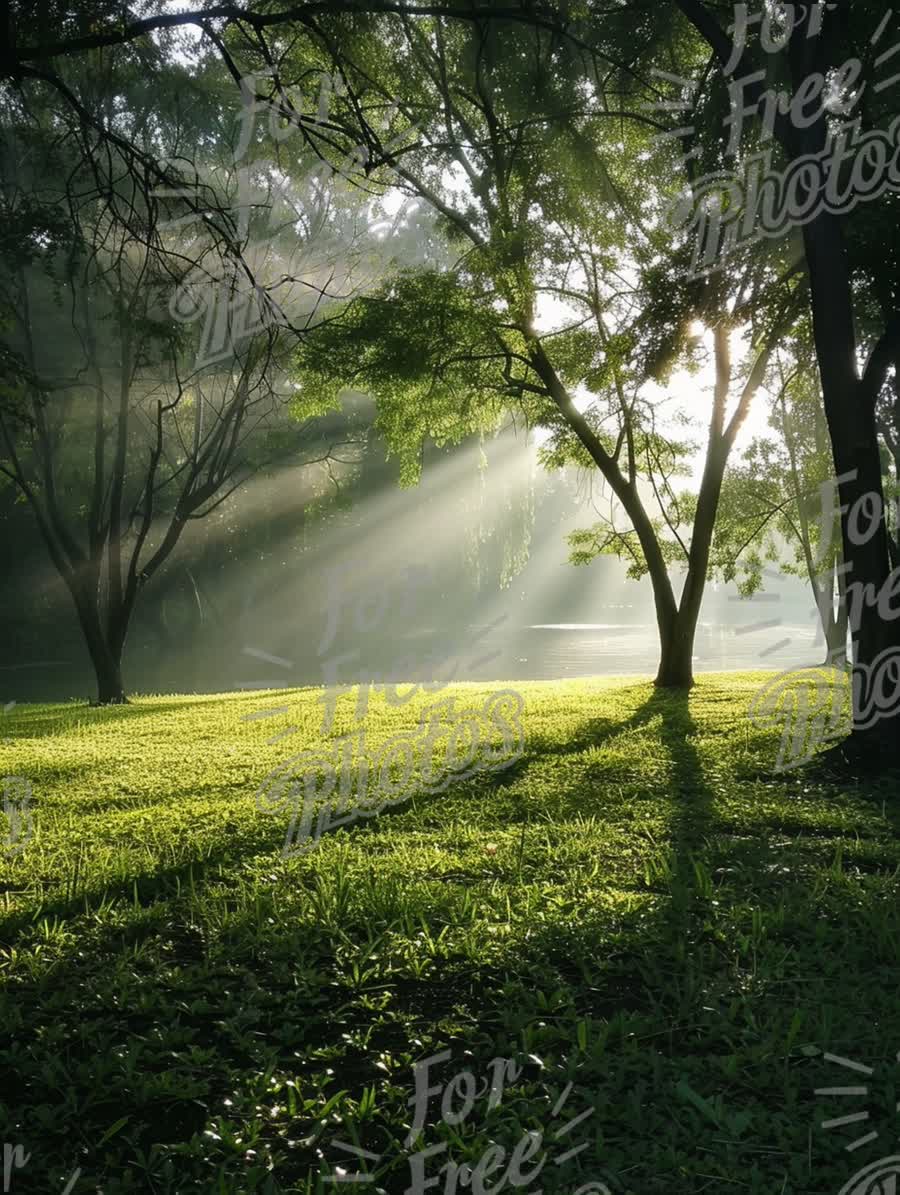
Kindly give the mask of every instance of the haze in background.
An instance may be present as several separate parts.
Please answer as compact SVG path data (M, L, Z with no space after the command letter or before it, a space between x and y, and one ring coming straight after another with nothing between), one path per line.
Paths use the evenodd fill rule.
M402 490L379 442L371 440L355 469L332 481L326 470L285 470L252 480L212 518L196 524L148 599L126 646L125 673L130 692L212 692L239 688L325 684L330 675L348 683L365 676L414 681L452 675L459 680L514 680L653 673L657 663L657 638L650 585L627 579L625 564L607 556L579 569L568 563L567 532L597 519L589 497L571 474L548 474L536 464L534 444L510 428L481 447L477 442L428 453L420 486ZM6 632L0 660L0 700L58 700L92 693L92 675L70 603L21 505L1 512L16 533L0 538L0 612ZM816 663L823 655L811 593L801 581L770 575L763 595L741 601L733 585L709 585L695 651L698 670L777 669Z

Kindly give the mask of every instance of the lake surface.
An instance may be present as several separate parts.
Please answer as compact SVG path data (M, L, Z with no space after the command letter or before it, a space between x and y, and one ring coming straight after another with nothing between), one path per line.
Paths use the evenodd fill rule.
M474 678L554 679L594 675L641 674L655 672L659 661L656 626L627 624L537 624L508 635L497 634L489 639L500 654L497 660L476 670ZM751 631L714 624L698 627L693 660L697 671L711 671L769 669L777 670L814 664L825 655L814 626L782 625Z
M361 679L412 682L431 680L496 681L550 680L592 676L653 675L658 665L658 636L652 622L611 621L603 623L533 623L511 626L512 618L501 616L492 623L472 624L447 633L425 628L402 634L379 633L343 637L337 646L319 656L320 629L301 628L272 637L261 634L259 624L233 635L215 652L207 644L173 658L149 650L126 655L126 682L132 692L202 692L357 683ZM742 670L781 670L818 664L825 655L813 618L808 623L752 622L747 626L706 623L698 628L694 657L695 672ZM40 660L6 667L0 674L7 700L34 701L91 697L95 685L86 658L63 660Z
M268 687L336 683L351 684L363 678L404 682L431 680L486 681L548 680L603 675L641 675L655 673L658 663L658 640L655 625L626 622L595 624L535 624L513 627L505 620L500 624L471 625L451 635L426 629L404 635L363 636L341 643L341 654L307 655L302 659L268 653L245 644L240 677L228 687ZM826 653L813 625L779 624L753 628L704 623L697 631L694 658L695 671L778 670L815 665Z

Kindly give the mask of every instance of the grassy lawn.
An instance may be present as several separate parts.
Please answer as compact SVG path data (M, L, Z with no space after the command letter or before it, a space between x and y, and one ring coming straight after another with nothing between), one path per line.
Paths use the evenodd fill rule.
M602 680L522 685L526 755L506 772L480 775L331 833L302 857L282 857L288 811L260 812L254 794L270 768L320 739L318 692L138 698L128 707L18 706L0 722L1 773L30 779L35 836L17 857L0 853L0 1079L0 1143L22 1143L31 1158L10 1179L11 1193L61 1191L79 1167L72 1192L329 1192L342 1169L376 1176L355 1189L403 1192L412 1182L407 1147L416 1061L450 1051L427 1072L435 1088L468 1070L481 1084L468 1116L448 1124L434 1096L417 1149L447 1143L427 1164L435 1193L452 1190L455 1164L481 1159L492 1142L511 1153L527 1131L544 1135L524 1174L546 1161L527 1191L573 1193L590 1180L627 1195L745 1192L773 1195L831 1195L868 1162L896 1152L900 955L900 810L896 780L842 788L772 773L777 737L753 728L745 715L761 675L705 676L688 699L658 695L649 684ZM372 744L414 723L421 702L396 709L373 696L366 727ZM484 1088L496 1058L517 1061L496 1100ZM815 1096L815 1088L868 1085L865 1097ZM819 1122L865 1110L871 1119L823 1131ZM874 1068L870 1078L826 1060L827 1052ZM471 705L492 690L463 684L451 692ZM336 732L351 729L354 702L341 698ZM284 719L246 721L246 714L284 704ZM844 1147L874 1130L880 1137L850 1153ZM584 1141L589 1146L562 1165L556 1159ZM278 743L267 741L290 724L299 729ZM561 1125L591 1112L564 1134Z

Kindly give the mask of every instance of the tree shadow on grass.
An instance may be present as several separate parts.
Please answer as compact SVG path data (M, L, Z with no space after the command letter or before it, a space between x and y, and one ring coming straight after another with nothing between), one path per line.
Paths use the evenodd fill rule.
M50 1025L67 1026L71 1040L65 1081L79 1108L79 1135L88 1147L124 1114L130 1121L106 1147L107 1161L96 1158L91 1180L127 1167L129 1157L158 1143L184 1145L205 1128L212 1129L226 1094L253 1113L255 1075L273 1063L302 1075L331 1068L327 1096L344 1086L358 1097L379 1079L377 1048L409 1052L414 1032L431 1033L430 1052L452 1043L461 1057L467 1044L485 1053L484 1038L497 1034L505 970L494 965L442 969L436 981L397 976L393 983L392 1021L383 1024L376 1005L355 999L346 971L356 938L364 965L365 931L359 924L299 932L276 916L275 893L259 895L255 909L245 908L230 925L236 944L233 957L211 965L185 891L217 879L216 871L246 857L251 842L223 840L211 856L120 885L107 896L134 897L135 924L98 925L91 933L89 949L67 952L40 983L21 985L17 995L29 1008L28 1018L0 1040L0 1053L22 1071L22 1113L30 1118L60 1102L53 1046L40 1044ZM701 830L707 798L697 784L701 773L687 741L693 729L688 707L656 694L625 724L625 730L653 721L661 713L674 724L663 732L674 760L673 798L693 803L689 818L673 819L673 839L686 857ZM233 1176L227 1190L244 1192L238 1163L212 1140L183 1162L184 1174L202 1174L204 1155L228 1165ZM60 1165L75 1126L58 1112L42 1135L40 1154ZM160 975L140 964L140 946L147 940L165 943L176 970ZM588 749L624 727L600 719L584 727L569 751ZM63 920L83 911L83 893L74 898L45 901L43 916ZM550 949L539 933L525 940L516 970L544 960ZM114 1041L139 1058L144 1081L134 1080L109 1050ZM263 821L258 849L281 842L283 829ZM305 1148L297 1154L293 1175L316 1165L314 1150ZM180 1079L168 1092L153 1077L168 1064ZM359 1032L367 1043L363 1050L339 1042ZM184 1048L207 1051L200 1071ZM317 1063L315 1049L330 1042L335 1048ZM160 901L157 919L141 919L155 901ZM439 891L433 899L432 917L445 903ZM508 1039L487 1053L515 1049ZM36 1182L48 1177L32 1168ZM33 1175L23 1175L23 1192Z
M237 701L255 697L268 704L280 702L289 694L292 699L298 694L316 687L296 684L284 689L258 692L235 690L216 693L188 693L175 697L163 694L132 694L127 704L97 705L77 700L57 703L37 703L20 705L0 728L6 734L9 728L21 729L22 738L54 737L60 735L60 720L83 719L90 725L100 728L111 723L140 721L149 717L155 718L162 714L179 713L189 716L192 710L204 709L217 704L226 704L233 707Z
M297 1094L308 1095L313 1076L330 1070L325 1096L345 1088L357 1099L379 1083L378 1116L387 1088L378 1055L423 1057L452 1046L461 1071L466 1047L483 1057L511 1054L527 1039L535 1055L575 1054L575 1017L591 1018L591 1027L618 1025L588 1076L598 1100L597 1117L607 1141L624 1140L628 1175L628 1192L716 1189L683 1167L730 1182L743 1175L742 1162L715 1138L736 1137L726 1122L696 1126L697 1110L678 1105L675 1089L682 1065L695 1092L709 1101L723 1093L728 1110L750 1090L758 1108L779 1098L770 1081L779 1044L753 1022L766 1014L757 995L743 999L740 984L747 981L711 931L718 871L738 865L761 915L771 913L781 899L781 881L769 874L765 831L733 836L716 811L717 791L698 746L690 696L658 691L622 722L599 718L584 722L572 740L582 752L649 725L668 763L665 789L654 794L665 807L666 829L657 860L637 886L649 898L639 913L581 906L581 920L572 925L564 904L535 924L508 924L515 945L485 963L446 958L429 977L418 977L412 965L395 975L378 961L389 949L369 942L385 928L379 915L292 922L291 885L312 902L317 875L306 869L241 905L228 926L230 950L212 962L188 896L176 901L169 887L186 869L156 873L167 888L158 921L99 925L79 956L73 948L39 983L20 983L15 997L28 1016L10 1014L0 1049L2 1061L22 1070L23 1116L43 1126L38 1153L61 1161L74 1126L71 1111L41 1119L37 1110L60 1106L63 1087L76 1098L79 1137L89 1147L125 1114L131 1119L107 1144L91 1178L112 1178L155 1142L185 1145L201 1130L217 1131L226 1096L235 1106L233 1125L251 1124L259 1106L290 1099L286 1092L268 1097L256 1082L270 1065L297 1077ZM411 884L400 891L411 922L389 931L411 939L463 926L441 889ZM242 1195L253 1189L241 1177L241 1150L229 1156L227 1144L208 1137L195 1155L181 1159L180 1185L154 1187L161 1191L188 1190L191 1175L211 1174L206 1161L229 1166L227 1191ZM215 866L235 863L250 843L226 841L192 878L199 888L216 879ZM653 1101L672 1124L671 1153L650 1147ZM629 1123L622 1108L633 1083L644 1084L648 1118ZM316 1169L315 1147L304 1142L278 1178ZM139 957L146 940L164 942L169 967L162 976ZM721 1059L749 1041L736 1082L724 1081ZM265 1139L300 1136L282 1107ZM519 998L526 1023L519 1038L508 1029ZM64 1075L56 1062L59 1026L67 1038ZM521 765L561 753L542 743ZM283 838L282 827L260 824L266 842ZM137 1076L115 1058L136 1052ZM174 1077L168 1089L154 1078L168 1066ZM385 1138L373 1136L360 1144L379 1151ZM581 790L575 785L566 797L576 810ZM602 780L603 757L590 764ZM140 905L153 889L139 884ZM333 1130L345 1142L349 1136L342 1123ZM759 1072L753 1070L754 1049L761 1057ZM392 1083L412 1082L407 1070ZM806 1121L798 1125L805 1151ZM765 1189L780 1189L780 1174ZM61 915L78 912L75 901Z
M850 890L839 866L830 872L820 858L803 862L796 842L787 861L779 852L781 835L813 831L805 821L791 818L783 803L761 809L758 820L731 816L732 793L717 793L718 760L698 748L690 695L656 692L614 730L618 735L651 723L669 762L665 840L643 886L654 898L651 906L618 917L614 906L562 936L555 925L536 926L527 943L534 959L553 963L557 982L573 993L578 1013L618 1027L624 1047L639 1040L647 1021L670 1028L648 1033L647 1051L672 1058L674 1072L667 1095L682 1144L693 1117L703 1152L684 1147L691 1162L706 1178L735 1183L751 1166L736 1113L751 1093L757 1125L777 1126L783 1168L767 1189L787 1189L789 1165L794 1164L790 1190L819 1192L822 1174L849 1176L840 1141L817 1142L819 1176L806 1169L807 1129L816 1119L814 1088L836 1077L822 1056L823 1048L876 1063L889 1048L884 1026L892 1017L891 995L898 974L893 941L898 919L892 909L881 913L879 882L890 880L891 870L875 863L857 868L872 873L873 887ZM863 966L881 980L855 992L841 972ZM822 788L807 798L812 805L838 796L847 814L846 791ZM851 834L848 824L829 820L822 838ZM621 1131L621 1122L611 1115L605 1128L611 1138ZM721 1062L741 1058L742 1072L730 1074ZM614 948L610 947L604 919L615 924ZM637 1190L662 1190L642 1178ZM739 917L728 916L731 901L740 909ZM733 787L736 770L725 770ZM602 726L596 741L606 741Z
M86 1178L114 1183L154 1147L177 1150L175 1181L168 1186L158 1158L151 1181L121 1190L221 1190L230 1194L301 1189L305 1177L320 1172L323 1158L316 1139L284 1141L303 1132L324 1136L321 1150L329 1150L329 1134L345 1139L348 1134L339 1121L316 1123L316 1109L288 1113L283 1103L319 1091L318 1108L342 1090L359 1099L385 1079L379 1051L397 1055L423 1052L419 1034L432 1043L428 1053L452 1045L457 1071L465 1066L469 1045L485 1058L484 1035L492 1021L484 993L498 991L504 977L495 967L450 967L437 981L386 972L366 980L354 972L370 958L372 935L392 928L365 918L358 907L344 923L297 925L280 915L278 892L262 889L229 921L228 946L211 953L188 893L161 903L153 920L120 918L94 929L83 949L67 951L42 978L17 984L16 999L28 1017L11 1015L11 996L0 997L0 1060L21 1092L16 1108L0 1109L0 1133L35 1147L36 1161L16 1186L25 1192L50 1190L50 1175L69 1163L79 1145ZM246 1161L220 1126L220 1115L233 1135L260 1126L265 1144L280 1151L277 1187L249 1186ZM54 1034L62 1030L67 1037L64 1100ZM291 1076L291 1092L271 1093L266 1075ZM141 957L141 947L148 942L162 951L165 970ZM99 1156L93 1146L122 1117L126 1123ZM386 1125L363 1141L369 1149L385 1149ZM402 1187L386 1183L390 1191L406 1190L409 1169L397 1158ZM227 1177L221 1187L211 1181L213 1165ZM389 989L392 996L388 1017L379 998ZM346 1165L346 1158L332 1149L328 1163ZM393 1114L406 1115L405 1096ZM265 1111L274 1103L271 1125Z

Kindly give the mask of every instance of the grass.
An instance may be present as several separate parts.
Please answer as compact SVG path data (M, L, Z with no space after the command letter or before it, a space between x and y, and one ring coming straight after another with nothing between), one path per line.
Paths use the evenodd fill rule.
M522 684L526 755L505 773L480 775L331 833L305 856L282 857L288 812L261 813L253 796L267 772L287 756L317 743L321 710L318 692L138 698L128 707L20 706L3 719L0 772L31 780L35 835L19 856L0 855L0 1143L22 1143L31 1158L11 1177L11 1192L61 1192L79 1167L71 1192L327 1192L342 1168L375 1176L362 1190L405 1191L412 1181L406 1148L416 1061L450 1051L429 1073L435 1087L468 1069L483 1086L494 1059L514 1058L517 1067L494 1102L483 1088L457 1125L442 1121L440 1097L432 1098L419 1148L447 1143L427 1164L432 1177L444 1161L474 1164L494 1142L509 1155L527 1132L541 1134L541 1173L520 1190L573 1193L592 1180L621 1195L740 1192L777 1195L834 1195L865 1163L894 1152L900 1034L900 811L895 778L855 787L772 773L777 738L753 727L745 715L761 675L702 677L689 697L663 696L646 683L599 681ZM413 723L421 702L396 709L373 697L366 725L372 746ZM868 1085L859 1098L815 1096L816 1087ZM820 1122L863 1110L871 1119L823 1132ZM871 1067L868 1079L825 1059L827 1052ZM244 721L245 714L288 704L284 719ZM472 705L490 690L462 684L451 693ZM353 702L341 698L336 733L352 727ZM583 1141L589 1147L562 1166L552 1159ZM850 1153L844 1147L877 1129L879 1139ZM266 741L290 723L297 733L275 744ZM452 1167L430 1191L451 1191ZM558 1140L559 1124L591 1112ZM377 1156L364 1164L340 1143Z

